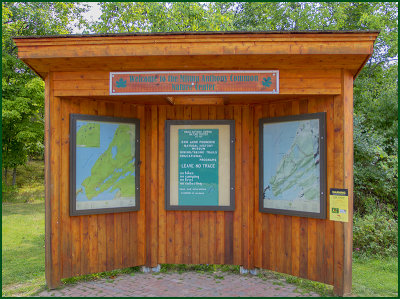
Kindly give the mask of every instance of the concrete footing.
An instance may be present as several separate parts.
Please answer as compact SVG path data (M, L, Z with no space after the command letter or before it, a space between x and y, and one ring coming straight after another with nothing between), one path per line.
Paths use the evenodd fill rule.
M160 272L161 267L159 263L156 267L152 267L142 266L141 271L145 273L148 273L155 272L153 273Z
M258 270L257 268L251 269L245 269L244 267L240 266L240 274L247 274L256 275L258 274Z

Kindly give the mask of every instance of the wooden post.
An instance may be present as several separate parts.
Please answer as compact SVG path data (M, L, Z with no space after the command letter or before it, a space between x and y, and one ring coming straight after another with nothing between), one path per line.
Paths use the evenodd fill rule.
M351 293L352 279L352 272L353 228L353 77L350 72L346 70L343 73L343 85L344 114L344 186L349 192L349 222L344 224L344 274L343 295L347 295Z
M53 73L50 72L46 77L45 82L45 221L45 269L47 286L51 289L55 288L61 284L61 274L59 260L59 223L60 219L59 210L59 180L50 174L60 171L60 163L59 156L51 151L59 151L60 143L60 132L59 128L55 128L57 121L61 121L58 116L60 112L60 99L55 97L53 93Z
M335 238L339 237L341 240L336 240L335 244L342 243L335 252L338 256L335 260L335 267L334 292L336 295L343 296L351 294L352 278L352 256L353 202L353 77L349 71L343 69L342 74L342 91L340 99L336 98L335 100L341 100L341 104L335 105L335 110L340 107L339 111L335 111L335 115L342 114L341 118L342 122L343 150L342 148L343 172L342 177L338 181L335 174L336 183L343 180L342 186L337 186L348 189L349 200L348 223L335 223Z
M51 215L50 188L49 184L50 174L50 167L49 158L50 154L49 145L49 141L50 133L49 135L50 125L50 111L50 74L48 74L45 79L45 123L44 142L45 148L44 152L45 170L45 221L45 275L47 284L50 289L51 265Z

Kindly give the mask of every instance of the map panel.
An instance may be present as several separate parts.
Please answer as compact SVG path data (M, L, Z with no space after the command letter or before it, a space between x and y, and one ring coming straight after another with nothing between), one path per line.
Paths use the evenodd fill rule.
M88 120L77 120L76 125L76 210L99 209L109 208L130 207L135 206L135 124L105 122Z
M263 180L264 178L263 187L264 208L279 209L297 211L318 213L320 210L320 173L319 124L319 119L313 119L309 120L292 121L284 122L263 124L263 146L264 150L263 157L264 167Z

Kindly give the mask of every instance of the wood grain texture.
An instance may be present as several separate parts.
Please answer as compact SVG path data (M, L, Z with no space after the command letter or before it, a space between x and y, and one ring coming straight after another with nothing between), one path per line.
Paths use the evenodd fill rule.
M334 262L334 250L344 250L342 241L334 247L335 237L340 237L342 232L336 230L338 226L334 221L277 215L262 213L261 232L262 247L260 252L255 251L260 257L255 256L255 261L261 259L262 268L274 270L330 284L336 284L343 280L340 276L341 270L341 260ZM342 157L340 150L341 141L335 137L342 138L340 127L335 130L334 117L336 112L336 118L340 119L340 113L334 105L334 97L329 96L307 97L285 102L274 102L263 105L260 109L263 117L269 117L319 112L327 112L327 129L328 167L327 176L328 186L337 185L334 173L343 175L343 171L335 169L335 161L339 162ZM337 128L342 121L336 120ZM336 105L340 107L340 102L338 98ZM254 222L257 223L257 217Z
M62 277L68 277L72 276L72 246L69 211L69 180L61 180L61 193L60 197L61 203L60 210L61 208L61 247L62 269ZM61 177L69 177L69 129L69 116L68 111L72 111L71 103L67 101L61 100L61 147L62 153L67 153L61 156Z
M51 127L50 116L51 106L50 108L51 99L53 95L53 90L52 83L53 79L51 73L46 76L45 81L45 113L44 120L45 124L44 137L45 153L44 151L45 167L45 264L46 274L45 274L47 285L50 287L54 287L60 284L53 278L54 274L52 262L53 256L52 258L51 243L52 243L51 236L51 223L52 219L51 208L51 192L50 183L51 175L50 152L50 133Z
M166 227L167 233L167 248L166 260L171 263L174 263L175 250L174 233L175 229L174 222L174 215L175 211L167 211L167 229ZM176 112L174 107L169 106L165 109L167 109L167 119L170 120L176 119ZM166 176L169 174L165 174ZM165 185L165 180L164 183ZM165 203L164 206L165 208Z
M253 198L254 224L254 246L254 266L259 268L263 268L262 261L263 256L262 251L262 247L263 241L262 237L263 231L262 213L259 212L259 148L258 144L259 138L259 121L262 117L262 106L257 104L254 108L253 129L253 141L254 145L253 149L254 155L254 166L253 170L254 182L253 188L254 192Z
M51 262L53 271L54 272L52 276L54 280L53 285L61 278L62 263L61 256L61 240L59 232L61 228L60 223L60 210L61 206L60 193L60 182L59 178L61 174L61 164L59 159L61 152L61 131L57 129L61 126L61 103L60 98L53 96L50 90L50 130L49 134L51 135L50 142L50 147L51 149L49 158L50 162L51 173L49 182L50 184L51 212L51 254L52 258Z
M233 220L234 212L230 211L226 212L224 212L224 264L233 264ZM232 120L233 118L233 111L234 111L232 106L226 106L228 107L224 107L224 115L225 119Z
M333 120L334 127L334 158L335 162L334 175L335 179L334 183L336 188L344 188L344 150L343 146L344 142L344 130L343 126L344 118L344 109L342 96L334 96L334 122ZM344 225L340 222L334 222L334 240L336 241L334 247L334 292L338 294L343 294L344 290Z
M105 115L121 117L135 117L136 111L131 109L131 104L123 103L117 107L113 103L88 99L53 98L51 107L53 126L50 130L53 142L51 145L53 160L49 160L51 172L59 178L55 184L48 186L56 186L51 188L51 205L53 209L50 222L52 231L51 244L54 252L51 253L52 264L50 267L46 261L47 282L50 288L58 285L60 279L77 275L93 273L120 268L134 266L140 264L138 257L138 247L141 243L138 239L137 212L101 215L69 216L69 127L69 117L71 113L98 115ZM143 246L140 251L145 251Z
M147 156L145 150L146 131L145 120L145 111L144 106L137 106L137 117L140 121L141 126L140 127L140 210L138 211L137 226L138 227L137 232L138 239L137 243L138 249L138 259L136 265L144 265L146 260L145 258L146 246L146 228L145 224L146 206L146 175L145 162Z
M216 214L216 256L215 263L218 264L224 264L225 248L225 212L223 211L217 211ZM224 107L222 106L217 106L216 109L216 119L220 120L225 119L225 114Z
M235 163L235 209L233 217L233 263L239 266L242 262L242 214L242 177L241 173L242 167L242 163L241 159L242 155L242 115L241 106L234 106L235 133L235 155L237 163Z
M167 115L166 106L160 106L158 109L158 116L159 114L158 123L158 166L157 164L158 170L158 223L158 259L159 263L166 263L167 229L167 216L165 208L165 142L165 122Z
M344 283L343 290L343 295L351 294L352 280L352 274L353 228L353 181L353 165L354 161L353 152L353 78L347 70L344 70L342 76L342 89L343 105L344 109L343 113L344 123L344 160L344 188L348 189L349 196L348 211L349 222L344 223L344 267L343 279Z
M254 218L255 220L254 213L254 203L255 199L254 192L254 170L255 166L254 161L254 125L253 127L254 119L254 106L249 106L249 127L247 133L249 137L249 155L248 159L249 163L248 174L249 179L248 190L249 194L248 209L248 216L249 222L248 233L249 237L248 244L248 268L253 270L254 266Z
M151 223L152 219L152 206L150 185L151 175L146 175L145 180L146 183L145 188L145 203L146 207L145 212L145 225L146 239L145 237L146 247L145 256L146 266L150 267L152 264L151 246L152 238L152 227ZM152 147L151 149L152 123L151 110L151 106L145 106L145 123L144 121L145 129L145 150L146 158L143 164L146 173L151 173L151 160L152 158L151 153Z
M328 97L325 102L325 110L327 113L327 179L327 188L326 192L329 192L330 188L334 188L335 185L334 180L335 179L334 174L335 163L334 156L334 131L333 114L334 116L333 108L334 106L333 101L333 97ZM325 224L325 229L326 239L325 246L324 259L326 266L326 275L327 283L332 285L333 283L334 270L333 269L333 259L334 237L334 221L330 221L328 220ZM329 208L329 196L327 196L327 217L329 218L330 213Z
M341 90L341 77L340 72L336 69L329 70L323 69L308 71L292 69L281 71L279 75L279 94L340 94ZM109 72L104 72L99 71L95 72L58 72L54 81L54 91L56 96L109 96ZM169 97L168 98L173 105L208 105L211 107L224 104L224 98L215 96L214 97L208 96L197 97L188 95Z
M306 33L293 35L280 34L270 35L260 34L256 35L232 34L228 37L226 34L220 35L203 35L199 36L183 34L179 35L157 36L132 36L128 37L114 36L100 38L96 37L63 38L59 37L54 38L14 39L18 47L18 56L31 66L37 72L41 74L50 71L58 71L68 68L73 69L85 67L89 68L88 62L92 59L99 59L98 64L91 69L103 68L118 69L125 67L131 68L138 67L136 61L118 59L128 56L135 58L166 56L192 57L197 56L252 56L261 55L290 56L284 62L292 67L298 66L293 59L311 55L312 61L311 65L321 65L320 60L314 56L326 56L334 58L337 64L343 63L344 58L355 56L360 59L354 71L356 74L361 67L367 56L372 54L373 43L377 36L376 32L371 33L335 34L310 34ZM154 58L150 64L145 65L146 68L158 61L169 63L169 59L160 59ZM257 60L258 68L270 67ZM180 69L179 65L173 64L168 69ZM196 69L192 60L189 66ZM269 59L268 63L274 62L278 59ZM277 67L283 67L281 63ZM230 63L231 67L236 64ZM303 63L302 67L308 66ZM202 64L207 65L203 60Z
M140 118L140 154L141 158L140 177L140 211L114 214L69 217L69 181L62 179L45 192L51 192L51 202L46 202L46 209L50 209L52 222L45 227L53 233L49 237L52 250L46 247L46 272L48 284L56 285L60 278L139 265L155 266L160 263L211 264L233 264L250 268L258 267L290 274L335 285L335 291L346 290L345 273L350 268L348 251L349 227L332 221L270 214L259 212L259 133L258 122L260 118L325 111L327 115L327 188L351 186L351 171L348 160L344 165L344 156L351 152L350 133L345 133L344 128L351 128L348 118L351 112L344 113L343 96L307 96L287 101L274 101L256 105L195 106L149 105L139 105L126 101L119 102L89 98L56 98L50 107L53 125L63 127L58 133L55 127L49 127L52 150L50 156L57 155L62 159L50 158L46 177L57 175L63 178L68 177L69 167L69 113L80 113ZM235 119L235 208L234 212L212 211L165 211L165 123L165 119ZM346 74L347 89L349 95L351 75Z
M151 147L149 150L151 152L150 175L150 182L149 186L150 190L150 200L151 204L150 208L151 212L151 223L150 227L146 227L151 230L151 240L150 245L151 257L151 261L150 266L153 267L157 266L158 262L158 200L158 175L157 171L158 163L158 151L157 147L158 139L158 112L156 106L151 106L151 139L150 143Z

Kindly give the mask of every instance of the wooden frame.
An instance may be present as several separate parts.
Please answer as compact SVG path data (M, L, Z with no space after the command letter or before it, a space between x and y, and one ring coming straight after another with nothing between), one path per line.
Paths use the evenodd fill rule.
M212 211L233 211L235 207L234 201L235 193L235 141L234 137L235 133L235 127L234 120L170 120L166 120L165 127L165 143L166 145L165 150L166 158L165 162L166 166L165 169L166 173L165 178L165 206L166 210L189 210ZM171 182L170 178L171 164L171 127L176 126L192 126L195 125L200 125L207 126L211 125L222 126L229 125L229 167L230 171L229 186L229 205L187 205L171 204ZM174 140L172 142L176 142L179 140ZM218 150L220 152L220 144ZM221 164L219 160L217 164Z
M324 111L319 113L305 114L300 115L268 118L262 118L259 122L260 137L259 178L259 212L305 217L324 219L326 218L326 175L326 116ZM310 152L305 154L310 157L308 164L302 165L302 174L296 176L295 172L290 173L287 177L280 178L278 174L273 175L268 172L271 183L266 186L264 180L266 176L266 171L272 168L281 169L285 171L285 162L290 163L288 167L293 166L292 159L296 159L296 155L304 155L304 152L298 146L296 154L296 147L290 146L291 143L285 144L289 151L278 154L283 156L281 160L274 156L266 161L265 156L265 151L269 151L273 148L264 142L265 125L277 125L285 126L284 134L292 130L293 134L287 137L295 139L294 133L297 137L304 132L304 137L309 139L301 145L303 149L312 142L317 142L316 146L308 149ZM305 178L305 180L313 179L313 174L319 186L319 193L312 188L307 188L299 182L299 177ZM318 137L309 134L313 129L310 122L315 120L318 126ZM266 206L266 192L270 197L277 198L277 191L281 188L281 195L279 199L271 199L268 206ZM275 141L280 144L274 149L281 150L285 141L280 135ZM319 197L320 199L310 204L306 197L313 198ZM296 121L303 126L304 130L294 127ZM269 132L276 133L277 128L271 127ZM295 176L295 183L289 180ZM305 157L303 156L300 161L306 161ZM296 141L302 142L301 138ZM271 163L275 163L273 167ZM318 206L314 207L318 202ZM283 160L285 156L287 159Z
M139 173L140 155L140 124L138 119L112 117L92 115L74 114L70 114L70 216L112 213L134 211L138 211L140 207L140 177ZM134 187L135 195L134 204L118 207L118 206L106 208L106 207L97 208L89 207L77 207L77 171L77 138L78 122L91 121L94 123L99 123L99 148L100 146L100 123L118 124L129 124L134 126L135 135L133 140L135 148L134 162L133 162L135 174L134 183ZM117 155L116 152L112 153L115 147L110 149L112 155ZM115 181L115 182L120 181L121 176ZM129 170L125 176L125 177L129 175ZM98 191L98 186L94 189ZM108 138L114 138L114 135ZM98 154L102 156L104 153ZM107 190L111 187L107 187ZM107 203L103 203L105 206ZM95 164L91 166L94 167ZM122 167L121 170L123 172Z

